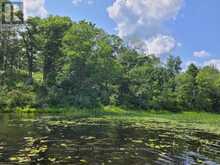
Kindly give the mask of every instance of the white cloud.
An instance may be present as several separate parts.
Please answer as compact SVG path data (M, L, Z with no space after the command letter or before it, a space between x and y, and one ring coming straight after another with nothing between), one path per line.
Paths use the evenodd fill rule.
M127 41L131 44L137 46L143 46L139 48L145 51L145 52L149 52L149 49L158 55L169 52L175 47L177 43L174 44L175 39L165 34L163 28L164 22L175 19L180 10L182 6L183 0L116 0L107 10L110 17L112 19L116 22L118 31L118 35ZM154 44L158 42L158 46Z
M80 5L78 4L82 3L83 0L74 0L71 2L75 5Z
M205 66L213 66L217 68L219 71L220 69L220 59L212 59L210 60L205 62L204 65Z
M45 4L45 0L24 0L24 15L26 19L29 16L33 16L46 17L48 13L44 6Z
M94 1L92 0L88 0L87 4L90 5L94 4Z
M201 58L210 56L210 53L206 52L208 51L202 50L201 51L197 51L193 52L193 56L196 57L197 57Z
M165 53L168 53L176 47L176 42L174 38L170 36L162 35L158 35L158 36L150 38L150 39L146 41L146 46L145 51L146 49L146 54L156 54L157 56Z
M80 5L80 4L84 3L88 5L90 5L94 4L94 0L72 0L73 5L76 6Z

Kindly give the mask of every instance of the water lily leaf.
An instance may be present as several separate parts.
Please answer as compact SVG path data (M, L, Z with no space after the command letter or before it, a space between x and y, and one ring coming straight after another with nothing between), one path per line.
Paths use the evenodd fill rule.
M18 159L16 157L12 157L8 159L11 161L16 161Z
M89 163L85 160L81 159L80 162L83 163Z
M67 144L63 144L65 143L61 144L62 147L67 147Z
M132 140L133 143L143 143L143 140Z
M86 138L84 139L86 140L92 140L97 138L95 137L90 136Z
M197 158L197 163L202 164L204 162L202 160L198 159Z
M49 161L54 162L56 161L56 158L48 158Z

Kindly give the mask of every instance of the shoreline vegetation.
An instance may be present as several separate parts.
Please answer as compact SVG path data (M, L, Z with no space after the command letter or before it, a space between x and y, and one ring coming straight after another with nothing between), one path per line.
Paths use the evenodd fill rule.
M0 40L0 112L12 109L20 109L20 111L35 111L35 109L45 109L49 107L49 111L60 111L53 107L72 107L94 109L104 106L112 105L115 106L135 109L138 113L140 109L144 110L153 109L156 111L167 110L172 112L193 111L203 111L216 113L220 112L220 71L214 66L207 66L201 67L191 64L186 68L182 68L182 61L179 56L167 54L166 60L162 60L154 54L148 54L129 47L127 43L117 36L109 34L92 23L85 20L76 22L67 17L55 16L50 16L46 18L33 17L28 19L22 28L15 26L9 29L5 29ZM37 112L45 112L41 110Z
M220 134L220 114L216 114L207 112L186 111L182 112L176 112L164 111L150 110L146 111L140 110L131 110L123 108L112 106L105 106L107 107L93 109L89 109L67 108L51 108L45 109L23 108L18 108L14 111L6 111L8 114L9 112L23 115L26 114L33 114L38 115L36 114L53 115L57 114L60 115L67 115L77 119L85 119L89 120L115 122L138 123L141 125L147 122L151 121L156 124L160 123L160 125L164 125L164 127L168 127L172 128L177 127L181 129L189 128L192 129L196 129L207 132L216 134Z

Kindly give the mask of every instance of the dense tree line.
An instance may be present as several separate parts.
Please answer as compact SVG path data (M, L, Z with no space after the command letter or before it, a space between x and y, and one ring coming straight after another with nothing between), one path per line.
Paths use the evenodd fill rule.
M220 72L213 66L208 66L201 69L192 63L185 72L181 70L181 58L173 56L168 56L166 62L161 62L160 59L152 55L145 55L129 47L117 36L108 34L91 23L85 21L73 22L69 17L51 16L44 19L36 17L30 18L22 25L8 27L1 31L0 46L0 109L12 109L16 107L28 107L45 108L49 106L64 107L68 106L94 108L104 105L115 105L138 109L149 109L179 111L190 110L220 112Z

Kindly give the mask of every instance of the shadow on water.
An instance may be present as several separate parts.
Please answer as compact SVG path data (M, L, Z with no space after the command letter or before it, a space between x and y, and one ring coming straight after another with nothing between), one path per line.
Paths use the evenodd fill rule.
M80 119L71 118L70 116L59 115L33 115L21 116L14 114L0 114L0 164L74 164L109 165L142 165L155 164L168 165L173 164L181 165L202 164L215 165L220 164L220 136L204 132L200 130L195 130L182 127L173 127L168 123L149 122L139 123L112 121Z

